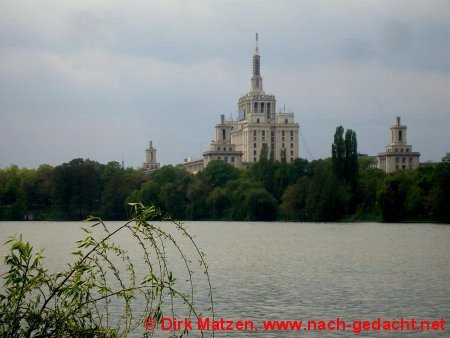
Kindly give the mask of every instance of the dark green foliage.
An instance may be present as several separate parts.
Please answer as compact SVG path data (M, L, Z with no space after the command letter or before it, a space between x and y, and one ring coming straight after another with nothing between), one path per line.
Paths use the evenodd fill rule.
M271 159L269 159L269 150L267 144L263 144L260 154L259 161L251 165L248 172L248 176L253 179L262 183L265 189L273 195L275 191L274 179L275 167L275 162Z
M282 198L283 202L281 206L285 215L294 220L300 220L304 221L309 219L306 212L306 201L310 191L311 179L305 176L299 179L298 182L288 187L285 192Z
M406 201L410 183L409 177L403 172L397 172L397 173L387 176L382 183L378 193L378 202L379 202L382 214L382 220L385 222L397 222L403 220L406 214Z
M144 201L153 203L174 217L180 219L187 219L192 217L194 211L189 204L190 202L188 194L188 190L194 179L192 175L185 170L183 166L164 166L158 170L151 173L148 178L148 182L142 185L138 192L132 193L132 196L136 196L143 199Z
M335 177L339 180L344 181L354 187L356 186L358 174L358 157L356 133L349 129L346 131L344 140L344 128L340 126L335 129L334 141L332 145L332 167Z
M340 126L336 128L334 136L334 141L332 145L332 168L335 175L339 180L343 180L345 177L346 163L345 165L346 157L346 145L344 139L344 127Z
M21 194L20 190L21 186L21 172L17 166L11 166L6 170L0 172L0 219L9 220L22 219L22 211L24 208L24 202L21 198Z
M132 204L133 218L118 228L110 229L100 218L90 217L91 227L83 228L87 237L78 241L76 251L72 253L74 259L64 272L49 273L44 267L42 252L33 253L32 246L21 238L12 238L5 244L10 244L10 249L5 258L5 272L2 276L3 286L0 295L0 337L125 337L137 329L141 332L144 319L150 317L160 321L163 315L174 317L182 312L188 317L199 317L198 309L194 308L194 286L192 277L193 265L181 245L174 238L177 232L184 238L183 245L192 247L190 255L197 259L205 275L210 309L213 319L214 315L212 292L208 271L204 256L182 224L163 215L155 207L145 207L139 203ZM176 279L170 270L170 250L166 252L167 248L173 248L185 266L185 276L175 284ZM114 240L118 232L127 232L133 248L133 254L140 251L142 255L131 255ZM163 229L153 224L155 219L168 221ZM176 332L178 338L184 336L188 332ZM135 271L136 260L139 260L139 271ZM181 289L188 290L188 295L178 290L179 284ZM175 330L167 334L173 336Z
M432 213L435 219L440 222L450 223L450 153L447 153L445 157L443 158L441 163L438 164L434 172L433 179L433 185L431 197Z
M228 181L236 179L239 177L239 171L234 167L232 165L220 160L216 160L209 162L205 169L198 173L198 178L207 184L213 189L217 187L223 187Z
M310 192L308 195L306 202L306 214L309 219L315 221L336 221L346 214L351 197L351 193L346 185L337 179L333 174L328 163L321 163L316 169L310 187Z
M90 160L76 159L53 168L46 165L30 170L13 166L0 170L0 220L38 219L79 220L90 214L96 213L106 219L118 220L127 218L126 203L138 200L155 205L178 219L191 220L254 220L285 219L309 221L354 220L415 221L427 221L450 222L449 210L450 190L450 157L449 153L438 165L399 172L389 175L378 169L373 168L373 159L357 157L356 133L338 126L334 139L331 159L310 161L299 159L287 164L284 151L279 162L269 158L267 147L263 147L259 161L251 165L248 170L236 168L222 161L213 161L197 175L190 174L181 166L165 166L149 174L137 169L123 169L118 162L111 162L105 165Z
M356 206L356 210L354 213L354 220L366 220L370 219L375 220L379 220L376 216L373 219L373 215L379 215L380 213L379 206L377 202L377 190L386 175L383 170L368 167L364 170L360 170L360 173L357 187L354 191L353 196ZM366 216L369 215L369 218Z
M353 188L357 185L358 172L358 160L357 139L356 134L353 130L347 129L345 136L345 174L344 178L351 186Z
M210 213L213 219L217 220L226 219L226 211L231 207L231 202L224 188L220 188L218 187L213 190L210 194L207 199L207 203L210 209Z
M265 189L261 188L253 188L248 190L245 194L243 203L246 210L246 220L253 221L272 221L276 219L277 211L277 202L274 197L268 193Z

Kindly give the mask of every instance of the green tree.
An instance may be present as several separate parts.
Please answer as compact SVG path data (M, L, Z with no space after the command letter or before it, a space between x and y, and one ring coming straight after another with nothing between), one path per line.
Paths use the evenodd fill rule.
M207 202L207 198L211 191L211 187L205 183L197 179L188 186L187 195L188 202L187 211L187 217L192 220L199 220L206 219L210 217L210 209Z
M23 201L20 199L21 175L20 170L17 166L13 165L8 168L0 172L0 219L9 220L22 220L24 216L25 210Z
M357 139L356 134L352 129L347 129L345 136L345 172L344 177L346 181L350 184L353 189L356 187L358 176L358 164L359 164L358 160Z
M376 168L367 167L365 170L361 170L357 187L353 192L353 199L356 205L356 209L353 220L380 220L380 210L377 201L377 190L386 176L385 172Z
M436 167L433 176L434 186L431 199L433 216L437 221L446 223L450 223L450 157L450 153L447 153L442 160Z
M275 162L269 158L269 150L268 146L265 142L262 146L258 162L252 164L249 169L248 172L249 177L262 183L265 189L273 195L275 191L274 184Z
M239 177L239 171L232 165L220 160L216 160L209 162L205 169L201 171L197 174L198 178L207 184L212 188L221 187L225 186L228 181L236 179Z
M297 183L288 187L284 193L282 199L282 209L285 215L294 220L300 220L304 221L307 220L306 207L306 203L307 199L310 189L311 182L310 178L304 176L299 179Z
M346 214L351 197L351 194L347 186L337 179L329 167L328 163L324 162L317 165L314 176L312 180L309 193L306 202L306 214L308 218L314 221L334 221L339 220L342 216Z
M252 195L252 198L258 198L258 196L263 198L262 203L266 203L267 201L266 194L267 192L261 182L259 182L251 178L246 177L231 181L226 185L225 193L230 202L230 207L228 213L230 220L255 220L259 217L255 214L259 207L257 201L252 201L249 195Z
M405 172L397 172L386 177L383 181L377 193L377 197L381 210L382 218L383 222L398 222L404 219L406 212L405 204L408 193L408 189L411 183Z
M349 184L354 188L356 184L358 176L358 161L357 140L356 133L349 128L345 133L345 140L344 137L344 128L340 126L335 129L334 141L332 145L332 169L337 179L344 181Z
M275 166L274 175L274 197L279 201L289 183L289 174L287 162L286 157L286 148L283 148L280 154L281 158L279 166Z
M277 213L277 202L275 198L268 192L263 188L251 188L245 192L244 197L244 204L246 211L246 220L255 221L271 221L275 220Z
M101 165L95 161L85 160L81 159L75 159L54 168L52 182L52 200L55 210L54 216L59 219L80 220L98 210L101 193L101 185L100 181L101 171Z
M211 211L210 213L215 220L221 220L226 218L227 210L231 207L231 203L230 199L227 194L225 188L216 187L210 194L207 199L207 204Z
M332 145L332 168L336 178L340 180L345 179L345 173L346 167L345 163L346 155L346 147L344 139L344 128L341 126L337 126L334 136L334 141Z

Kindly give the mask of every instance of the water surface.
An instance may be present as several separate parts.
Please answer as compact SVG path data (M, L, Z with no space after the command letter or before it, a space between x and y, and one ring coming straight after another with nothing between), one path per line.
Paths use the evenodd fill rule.
M450 226L430 224L325 223L256 223L234 222L186 222L189 231L206 255L214 291L216 318L254 320L261 330L263 320L279 319L302 320L329 320L339 317L347 321L364 320L410 318L436 320L443 318L450 321ZM20 233L36 247L45 247L45 254L48 265L55 270L64 268L75 241L83 235L80 229L82 222L1 222L0 227L0 239L3 243L9 235ZM308 337L357 336L350 332L265 332L259 331L224 333L215 336L258 337ZM444 332L362 332L359 337L450 337L448 329ZM207 284L205 279L196 275L197 289L200 295L199 306L207 306ZM174 259L172 267L175 273L184 273L180 259ZM154 337L163 337L167 335L156 332ZM109 222L110 226L118 226L119 222ZM126 245L128 239L125 235L121 240ZM192 253L186 244L186 251ZM135 335L144 333L143 329Z

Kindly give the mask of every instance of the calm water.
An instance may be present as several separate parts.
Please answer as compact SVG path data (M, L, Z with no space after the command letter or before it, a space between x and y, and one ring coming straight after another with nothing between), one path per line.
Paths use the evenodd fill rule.
M444 318L450 322L450 226L426 224L391 224L355 223L349 224L273 223L187 222L189 231L206 254L214 290L216 318L251 320L261 329L263 320L276 319L307 320L329 320L339 317L346 321L363 320L410 318L438 320ZM20 233L36 247L46 247L45 254L48 266L55 270L63 268L75 241L83 235L80 229L81 223L62 222L2 222L0 226L0 239L3 243L9 235ZM215 336L258 337L310 337L357 336L350 332L260 332L234 332ZM359 337L450 337L449 322L445 332L364 332ZM200 298L199 307L206 305L206 282L200 273L196 280ZM182 272L183 265L177 259L172 267L175 272ZM154 337L163 337L167 335L156 332ZM121 240L126 245L128 239L125 235ZM110 222L111 227L122 223ZM145 332L143 328L136 335Z

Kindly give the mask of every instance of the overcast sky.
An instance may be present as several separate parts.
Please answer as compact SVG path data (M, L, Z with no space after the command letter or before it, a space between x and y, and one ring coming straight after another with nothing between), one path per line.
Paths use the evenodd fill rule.
M121 160L123 154L126 166L141 166L149 139L156 147L160 164L179 164L188 156L198 158L210 145L220 114L237 118L237 99L249 90L255 33L259 33L261 68L265 90L276 96L278 109L294 112L303 136L300 140L300 156L311 160L330 156L334 129L339 125L357 132L360 152L376 156L390 141L390 126L398 115L408 127L408 141L421 155L421 161L440 160L450 149L450 0L378 0L206 1L94 1L0 0L0 168L14 164L32 169L43 163L57 165L75 158L89 158L104 163Z

